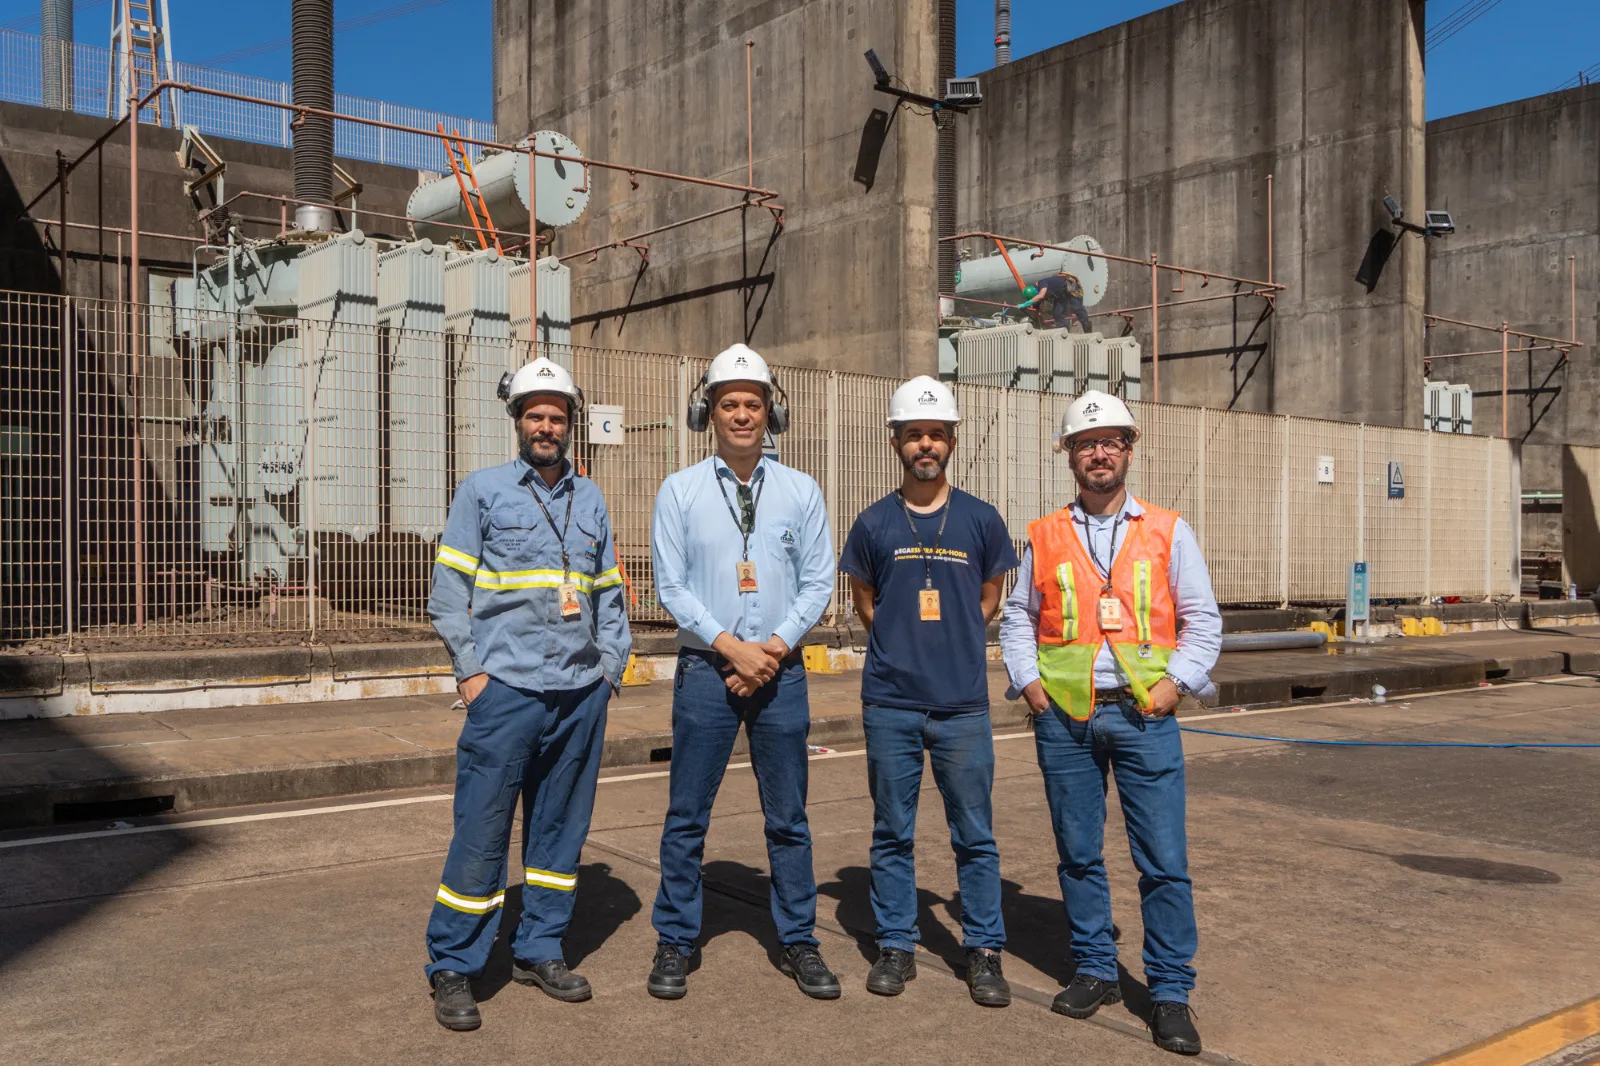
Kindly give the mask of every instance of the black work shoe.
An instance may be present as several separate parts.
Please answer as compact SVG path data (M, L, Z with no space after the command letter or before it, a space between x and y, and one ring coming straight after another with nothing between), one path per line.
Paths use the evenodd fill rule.
M592 998L592 989L587 979L570 971L563 960L555 959L537 963L528 963L513 959L512 979L522 984L536 985L551 997L567 1002L580 1002Z
M981 1006L996 1007L1010 1006L1011 998L1010 988L1002 973L1001 952L993 949L979 948L968 950L966 954L967 964L966 980L972 1000Z
M1115 1004L1123 998L1119 983L1105 981L1079 972L1073 976L1067 988L1055 997L1051 1009L1055 1012L1072 1018L1083 1019L1090 1017L1104 1004Z
M679 999L686 995L687 985L688 953L673 945L661 944L657 948L646 988L653 997L664 999Z
M841 986L839 980L826 966L817 947L809 944L795 944L784 947L779 969L786 975L793 977L801 990L810 997L820 999L835 999L841 996Z
M1199 1055L1202 1049L1201 1039L1191 1017L1191 1013L1187 1004L1167 1001L1158 1001L1153 1004L1150 1026L1154 1042L1164 1050L1186 1055Z
M867 990L878 995L890 996L902 994L906 982L915 979L917 972L914 952L884 947L869 973L866 983Z
M481 1015L470 988L468 976L452 971L439 971L433 978L433 994L436 1019L441 1026L454 1031L467 1031L479 1029L481 1023Z

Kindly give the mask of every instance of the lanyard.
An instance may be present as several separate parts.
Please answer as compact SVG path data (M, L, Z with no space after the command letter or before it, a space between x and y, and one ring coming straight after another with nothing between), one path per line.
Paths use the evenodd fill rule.
M563 572L563 584L570 583L571 578L566 536L571 521L573 498L575 494L573 487L569 486L566 512L562 528L558 531L551 514L531 483L528 485L530 492L553 531L558 532Z
M900 496L904 512L913 537L916 542L925 565L925 589L932 589L931 572L931 560L929 552L924 547L902 491ZM948 494L931 554L937 555L951 508L952 499Z
M1116 555L1116 540L1117 532L1123 516L1120 510L1111 526L1110 549L1110 561L1106 564L1102 564L1094 547L1094 531L1085 514L1084 524L1086 532L1085 539L1088 552L1094 565L1100 570L1103 581L1102 592L1111 590L1111 563L1114 563Z
M764 488L765 478L755 488L752 499L751 508L750 528L746 529L742 520L735 510L731 499L727 493L723 477L718 473L716 477L719 488L730 515L741 532L743 543L743 549L742 560L748 562L748 548L749 538L755 527L755 518L760 496Z

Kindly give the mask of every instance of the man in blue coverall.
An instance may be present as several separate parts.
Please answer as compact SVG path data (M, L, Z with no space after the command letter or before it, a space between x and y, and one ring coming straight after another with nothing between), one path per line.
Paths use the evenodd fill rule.
M677 999L686 995L688 962L702 927L701 865L711 810L741 724L746 730L763 813L771 877L770 904L783 952L780 968L814 999L839 998L840 984L823 962L814 933L817 894L806 811L809 703L799 644L832 598L834 561L828 515L820 488L810 476L763 456L764 432L782 433L788 421L781 390L759 354L738 343L713 359L687 416L690 429L715 429L716 455L667 477L657 497L652 530L652 556L660 601L679 625L669 800L660 847L661 881L652 919L659 941L646 988L656 998Z
M566 459L573 419L583 398L566 370L544 357L521 367L503 394L516 425L518 458L471 474L458 486L438 552L428 612L451 657L467 715L458 744L453 836L427 930L428 966L438 1024L453 1030L477 1029L482 1020L468 981L482 973L496 935L504 898L510 831L519 794L522 800L524 875L521 918L512 940L513 978L566 1002L590 999L590 984L565 966L561 944L572 915L580 852L590 825L609 700L627 664L631 639L607 508L598 487L574 472Z

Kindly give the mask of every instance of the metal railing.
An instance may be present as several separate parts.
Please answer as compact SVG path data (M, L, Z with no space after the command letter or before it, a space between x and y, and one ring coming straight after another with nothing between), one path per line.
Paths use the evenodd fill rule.
M66 636L235 634L423 628L433 558L454 487L470 470L512 457L513 431L492 391L502 372L526 360L527 344L457 328L436 332L378 324L202 315L168 307L0 292L0 640L15 641ZM1143 432L1129 484L1144 499L1180 510L1197 530L1219 599L1229 604L1343 601L1347 563L1368 559L1374 599L1517 596L1518 465L1508 440L1135 402ZM656 595L648 539L654 498L665 476L710 454L710 437L689 433L681 417L705 359L582 347L550 352L570 364L590 403L622 406L625 444L593 444L580 424L571 454L607 497L634 620L668 622ZM827 500L837 550L859 511L897 485L900 474L882 421L894 379L814 369L779 368L793 411L793 428L777 440L782 460L816 477ZM951 469L954 483L999 507L1020 547L1028 522L1063 505L1075 492L1069 468L1049 443L1070 396L957 384L963 420ZM1390 463L1403 464L1404 497L1390 495ZM839 581L830 617L847 618L848 591ZM134 363L133 332L147 336Z
M238 101L190 93L181 95L180 121L204 134L281 147L292 147L291 112ZM335 120L335 154L342 158L434 171L449 169L440 139ZM113 54L109 48L74 42L53 42L63 50L62 68L71 78L70 111L109 118L121 113L123 101L112 99L111 76ZM44 107L44 40L40 36L0 28L0 100ZM439 123L471 140L497 140L494 122L440 114L428 110L336 93L333 110L431 131ZM291 103L292 87L287 83L175 61L172 79L202 87ZM180 94L169 93L160 113L165 124L174 125L172 101ZM155 120L154 108L142 112L147 123Z

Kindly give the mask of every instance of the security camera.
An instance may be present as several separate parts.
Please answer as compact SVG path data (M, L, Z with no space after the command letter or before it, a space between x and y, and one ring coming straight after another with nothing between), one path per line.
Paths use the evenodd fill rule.
M1398 201L1390 195L1386 194L1383 199L1384 206L1389 212L1393 222L1398 223L1402 221L1404 213L1402 207Z
M868 49L865 53L865 57L874 74L877 86L888 86L892 78L877 56L874 49Z

